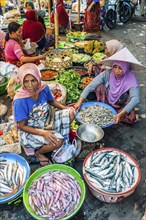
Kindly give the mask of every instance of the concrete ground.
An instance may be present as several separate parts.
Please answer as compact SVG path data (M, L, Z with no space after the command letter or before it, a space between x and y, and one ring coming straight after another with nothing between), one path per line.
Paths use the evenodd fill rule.
M139 82L141 94L141 98L140 102L137 107L137 122L131 126L122 123L108 128L104 129L105 135L102 141L103 147L112 147L123 150L132 156L137 162L141 170L141 179L140 183L134 193L120 202L115 204L110 204L102 202L95 198L91 193L86 184L86 195L85 200L82 207L78 213L71 219L78 220L141 220L144 213L144 209L146 208L146 135L146 83L146 71L136 72ZM142 22L146 19L138 16L132 19L128 24L121 25L117 25L116 29L110 31L106 30L101 33L101 41L105 41L111 39L116 39L121 41L134 55L139 61L146 65L146 23ZM8 205L1 205L0 210L1 211L0 216L0 220L32 220L33 218L28 214L21 202L18 206ZM75 168L82 174L82 161L77 161L75 164ZM2 95L0 98L0 102L4 102L10 106L11 101ZM32 173L38 167L34 166L31 166ZM8 114L10 114L10 110L9 108Z

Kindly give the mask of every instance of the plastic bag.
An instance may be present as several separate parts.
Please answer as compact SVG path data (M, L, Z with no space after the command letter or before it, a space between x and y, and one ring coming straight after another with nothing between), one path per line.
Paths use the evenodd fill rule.
M24 46L24 48L28 50L29 49L31 49L31 45L30 38L28 38Z
M55 152L52 153L52 160L58 163L64 163L69 160L75 156L76 148L74 145L69 143L67 138L65 138L64 144Z

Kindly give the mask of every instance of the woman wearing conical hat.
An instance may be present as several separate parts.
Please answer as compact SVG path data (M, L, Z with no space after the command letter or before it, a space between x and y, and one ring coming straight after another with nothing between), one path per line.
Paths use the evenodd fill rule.
M135 75L133 70L138 70L144 67L138 61L130 52L127 48L123 48L123 49L103 61L101 61L112 68L108 70L106 70L98 75L94 79L83 91L77 103L74 105L75 109L79 109L82 103L91 91L95 90L97 98L97 101L107 103L116 109L117 113L118 114L114 117L115 125L122 121L130 124L134 123L136 119L135 114L134 108L139 102L140 97L138 81Z

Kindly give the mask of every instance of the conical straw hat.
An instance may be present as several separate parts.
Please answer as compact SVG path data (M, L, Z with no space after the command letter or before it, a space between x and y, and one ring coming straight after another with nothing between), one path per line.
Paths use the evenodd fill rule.
M133 55L126 47L122 49L110 57L101 61L104 64L111 67L112 66L112 62L115 61L122 61L127 62L131 64L130 67L131 70L144 70L146 67L141 64Z

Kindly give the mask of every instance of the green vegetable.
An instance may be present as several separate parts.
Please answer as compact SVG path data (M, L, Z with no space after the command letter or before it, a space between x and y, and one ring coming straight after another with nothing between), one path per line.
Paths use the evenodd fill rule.
M103 53L97 52L99 53L95 53L92 57L95 61L99 61L103 59L105 56L105 54Z
M76 130L79 126L79 124L77 120L73 120L73 121L70 126L70 127L72 130Z
M78 86L81 81L80 76L79 74L74 71L76 70L71 70L65 71L67 70L63 70L59 72L59 77L57 78L57 82L58 82L66 87L67 91L67 104L73 103L77 101L80 95L80 90L79 92Z

